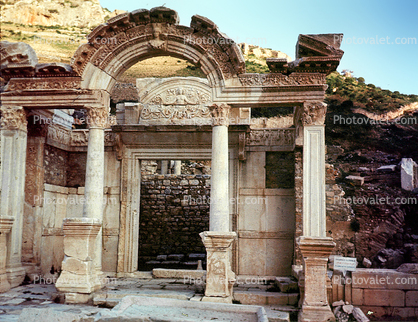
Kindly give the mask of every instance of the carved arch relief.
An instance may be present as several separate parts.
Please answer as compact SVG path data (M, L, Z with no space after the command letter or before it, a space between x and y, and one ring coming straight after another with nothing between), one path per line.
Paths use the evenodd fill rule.
M111 90L118 76L138 61L151 57L168 55L185 59L200 67L207 77L211 86L223 86L225 80L245 71L245 64L243 56L237 44L219 31L217 26L207 18L196 15L192 17L191 27L180 26L177 11L162 7L158 7L150 10L143 9L119 15L96 27L88 36L89 43L80 46L73 57L71 66L78 75L83 76L83 88Z
M211 125L211 112L209 107L212 101L211 89L206 79L187 77L174 77L165 79L143 78L137 80L137 85L139 97L138 113L139 117L138 124L155 125L167 124L184 125Z

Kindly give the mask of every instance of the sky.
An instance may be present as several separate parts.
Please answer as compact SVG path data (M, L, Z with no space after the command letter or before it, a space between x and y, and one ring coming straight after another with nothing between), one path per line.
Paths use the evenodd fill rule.
M343 33L344 37L340 48L345 52L338 69L340 72L345 69L353 71L353 77L363 77L367 83L371 83L382 88L406 94L418 94L418 0L369 0L331 1L325 0L313 1L305 0L293 1L271 0L240 0L211 0L207 1L197 0L117 0L99 0L102 6L112 11L116 9L131 11L144 8L149 9L163 5L178 12L181 25L189 26L192 16L196 14L206 17L216 23L221 31L238 43L244 42L266 48L282 51L294 59L296 42L299 34Z

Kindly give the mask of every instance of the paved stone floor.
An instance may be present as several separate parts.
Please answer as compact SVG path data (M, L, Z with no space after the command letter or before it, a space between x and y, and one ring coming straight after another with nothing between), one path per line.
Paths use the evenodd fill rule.
M83 316L88 319L86 321L93 321L96 314L102 310L109 310L115 306L124 296L131 295L154 297L168 298L193 301L199 301L203 298L204 286L202 283L195 283L182 279L176 279L160 278L156 279L148 278L144 279L134 278L120 278L116 279L109 279L107 285L101 290L95 293L91 304L79 305L68 305L62 304L63 300L63 296L58 292L53 284L49 285L45 284L31 284L20 286L0 295L0 322L16 321L23 322L47 322L42 319L42 313L46 310L53 310L59 313L55 319L50 321L72 321L72 317L77 316ZM289 321L289 313L278 311L281 309L289 309L285 306L275 306L263 305L269 316L269 321ZM241 292L245 291L252 292L265 292L267 285L249 285L241 284L235 288ZM41 309L38 314L33 314L38 310L33 310L29 311L24 309Z

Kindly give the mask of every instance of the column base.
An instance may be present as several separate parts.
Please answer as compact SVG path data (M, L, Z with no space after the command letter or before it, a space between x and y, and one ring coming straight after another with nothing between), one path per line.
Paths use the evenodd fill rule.
M204 302L222 303L232 304L232 296L227 297L223 298L225 297L206 296L204 296L201 301Z
M94 262L96 238L101 227L101 223L98 219L86 218L68 218L64 220L63 228L64 232L64 251L65 257L62 263L62 272L55 285L59 291L65 293L65 302L73 304L78 303L87 303L90 299L93 292L103 287L96 268Z
M232 244L238 235L234 232L219 232L208 231L200 233L200 235L207 251L207 270L205 296L202 300L208 302L232 303L233 290L233 286L236 280L235 278L235 274L231 269L230 253L232 249Z
M25 278L26 274L26 272L24 268L22 267L15 267L13 268L6 268L7 278L9 283L11 287L12 288L16 287L22 284Z
M2 293L6 292L11 289L11 286L9 282L8 283L7 274L5 270L2 272L0 272L0 293Z
M330 308L328 305L323 307L315 306L303 305L298 317L298 322L334 322L336 321L335 317Z

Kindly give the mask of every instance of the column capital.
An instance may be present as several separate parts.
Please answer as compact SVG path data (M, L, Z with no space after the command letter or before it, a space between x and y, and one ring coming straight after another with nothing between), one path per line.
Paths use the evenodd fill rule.
M92 106L87 109L87 124L89 128L95 127L98 128L104 128L108 127L108 123L109 115L107 108L103 107Z
M18 130L27 131L27 122L26 113L23 107L11 106L1 106L1 113L2 114L1 121L1 126L2 130Z
M229 126L229 120L230 106L225 103L222 103L218 104L214 104L210 106L210 108L212 116L212 126Z
M304 126L309 125L323 125L325 121L326 112L327 110L327 105L323 102L319 101L315 101L313 102L305 102L303 105L302 122Z

